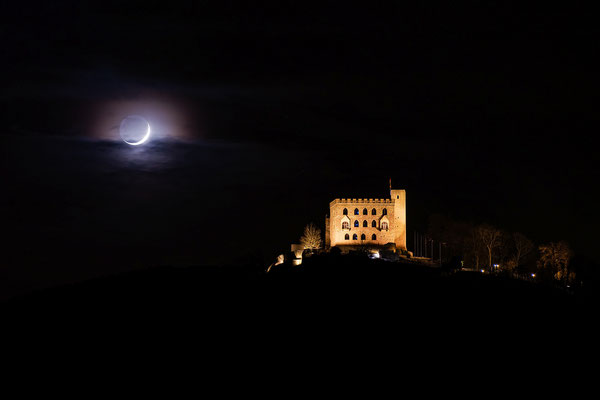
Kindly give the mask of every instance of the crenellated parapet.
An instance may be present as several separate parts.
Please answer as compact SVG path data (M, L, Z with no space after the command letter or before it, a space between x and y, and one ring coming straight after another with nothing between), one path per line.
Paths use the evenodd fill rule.
M340 204L389 204L393 203L393 199L379 199L367 198L369 199L363 198L364 199L358 198L341 198L332 200L329 205Z

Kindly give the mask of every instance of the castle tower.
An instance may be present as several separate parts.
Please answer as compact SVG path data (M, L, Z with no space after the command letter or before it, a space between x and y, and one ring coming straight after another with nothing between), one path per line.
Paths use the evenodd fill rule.
M391 199L394 204L394 226L398 229L395 236L394 241L397 248L407 250L406 243L406 190L394 190L390 188L390 193Z

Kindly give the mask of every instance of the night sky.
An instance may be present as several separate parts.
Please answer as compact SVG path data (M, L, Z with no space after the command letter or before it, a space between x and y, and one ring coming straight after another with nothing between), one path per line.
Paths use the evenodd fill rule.
M262 258L270 260L298 240L305 225L312 221L323 227L329 201L337 197L387 197L389 177L394 187L406 189L409 251L412 231L425 232L429 215L439 213L475 223L488 222L506 230L523 232L538 243L566 239L576 253L597 259L597 181L597 70L590 62L597 56L596 29L591 13L567 4L552 9L547 2L525 8L505 2L474 2L464 5L405 6L401 2L348 8L343 2L278 2L277 7L263 7L251 2L99 2L54 1L3 3L0 9L1 61L0 158L2 241L2 278L14 287L77 279L155 265L206 265L239 263ZM117 129L122 118L130 114L144 115L156 131L144 146L130 147L120 140Z

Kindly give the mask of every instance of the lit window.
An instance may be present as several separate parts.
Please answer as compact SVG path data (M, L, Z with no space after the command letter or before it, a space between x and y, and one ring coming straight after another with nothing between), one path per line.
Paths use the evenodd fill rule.
M353 234L352 240L357 240L357 234Z
M349 240L349 234L346 234L345 236L345 240Z
M377 209L373 208L371 213L373 214L371 215L376 215L376 210Z
M372 236L371 240L376 240L377 239L376 234L372 234Z
M357 220L355 220L354 225L354 227L359 227L359 221Z
M357 208L355 208L354 213L354 215L359 215L359 209Z
M363 215L368 215L368 211L365 207L363 210Z
M381 223L381 229L384 230L388 230L388 223L384 221L384 222Z
M387 215L387 210L385 207L382 211L382 215Z
M361 234L361 240L366 240L366 238L365 234Z
M368 227L368 223L365 219L363 222L363 227Z
M343 215L348 215L348 211L347 208L344 208L343 211Z
M344 221L343 223L342 221L342 229L349 229L349 223L348 221Z
M377 225L375 220L373 220L372 222L372 226L374 229Z

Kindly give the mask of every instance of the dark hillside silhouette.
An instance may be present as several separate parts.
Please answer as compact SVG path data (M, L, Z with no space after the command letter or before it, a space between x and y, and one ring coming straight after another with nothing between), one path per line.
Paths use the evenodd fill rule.
M287 263L274 267L267 275L262 267L220 267L156 268L131 272L41 291L12 299L2 305L3 311L10 315L64 312L82 317L92 316L99 312L116 318L125 317L131 313L157 318L172 313L182 314L211 326L217 325L222 329L246 324L274 328L286 323L299 324L304 329L343 329L349 325L357 325L353 329L369 331L371 327L418 323L421 328L449 322L454 319L470 324L524 321L528 324L543 321L561 321L572 318L583 307L579 298L562 290L523 281L471 272L452 273L448 269L372 260L360 255L339 256L333 253L305 258L302 266L294 267Z

